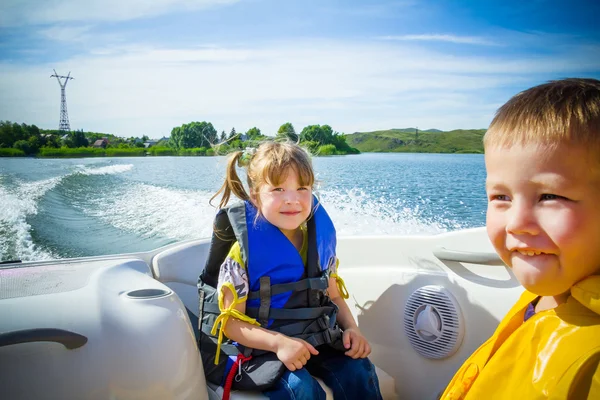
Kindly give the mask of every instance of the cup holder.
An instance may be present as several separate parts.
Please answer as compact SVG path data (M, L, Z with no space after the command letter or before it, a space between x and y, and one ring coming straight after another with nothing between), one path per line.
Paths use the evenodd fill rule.
M130 298L135 299L144 299L164 297L169 295L173 292L169 290L148 288L149 289L140 289L131 291L126 293L125 295Z

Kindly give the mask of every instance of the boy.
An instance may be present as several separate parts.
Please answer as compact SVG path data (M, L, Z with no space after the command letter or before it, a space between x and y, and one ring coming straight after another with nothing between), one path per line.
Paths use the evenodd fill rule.
M488 197L487 226L488 235L500 257L510 267L526 291L501 322L492 337L470 356L456 374L443 394L441 399L600 399L600 85L600 81L592 79L564 79L534 87L516 95L499 109L484 138L485 160L487 174L486 189Z

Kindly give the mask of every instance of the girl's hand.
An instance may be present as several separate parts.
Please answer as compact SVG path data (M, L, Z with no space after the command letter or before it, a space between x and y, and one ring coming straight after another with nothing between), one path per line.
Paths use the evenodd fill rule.
M287 337L282 335L282 336L277 345L276 354L278 358L290 371L294 371L300 369L305 365L312 355L316 355L319 353L312 345L305 341L300 339Z
M349 350L344 354L354 359L365 358L371 353L371 349L369 344L366 339L358 329L359 328L348 328L343 333L343 343L345 348Z

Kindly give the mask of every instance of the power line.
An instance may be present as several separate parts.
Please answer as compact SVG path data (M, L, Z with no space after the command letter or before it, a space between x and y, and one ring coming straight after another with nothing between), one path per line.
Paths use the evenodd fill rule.
M49 77L56 77L59 84L61 88L61 107L60 114L59 131L63 131L68 132L70 131L70 127L67 109L66 96L65 88L69 80L74 78L70 76L70 71L67 76L58 75L54 69L54 74ZM64 78L64 82L60 80Z

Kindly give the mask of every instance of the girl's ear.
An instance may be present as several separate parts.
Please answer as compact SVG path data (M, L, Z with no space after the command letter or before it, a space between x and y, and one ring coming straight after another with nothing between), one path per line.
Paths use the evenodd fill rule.
M254 206L258 208L259 204L258 204L256 192L251 188L250 187L249 194L250 200L254 205Z

